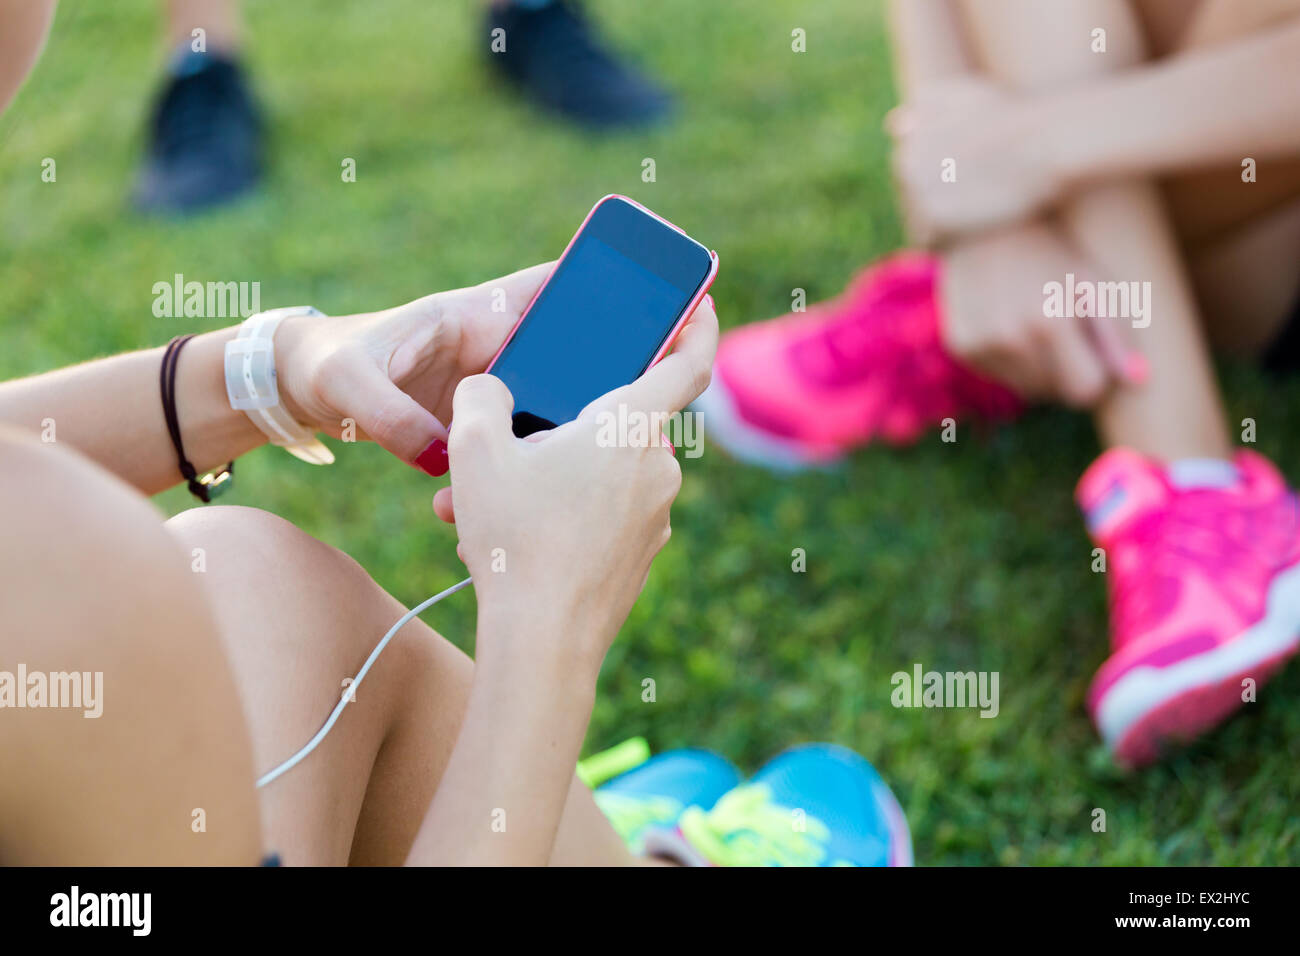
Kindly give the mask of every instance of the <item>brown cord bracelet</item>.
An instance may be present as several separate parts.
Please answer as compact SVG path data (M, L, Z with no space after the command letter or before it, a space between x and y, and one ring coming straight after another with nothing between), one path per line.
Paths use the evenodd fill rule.
M233 459L221 470L200 476L185 455L175 403L175 380L180 351L195 334L176 336L168 343L163 356L160 372L160 387L163 409L169 433L178 458L179 469L188 486L189 491L204 504L222 493L233 484Z

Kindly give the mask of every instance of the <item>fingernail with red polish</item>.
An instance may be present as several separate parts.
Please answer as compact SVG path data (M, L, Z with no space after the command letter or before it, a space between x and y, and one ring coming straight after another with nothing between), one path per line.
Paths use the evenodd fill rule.
M435 439L414 461L414 465L433 477L439 477L447 473L449 468L447 444L441 439Z
M1145 384L1150 375L1150 366L1145 356L1140 353L1134 352L1129 355L1126 364L1126 372L1131 383L1137 385Z

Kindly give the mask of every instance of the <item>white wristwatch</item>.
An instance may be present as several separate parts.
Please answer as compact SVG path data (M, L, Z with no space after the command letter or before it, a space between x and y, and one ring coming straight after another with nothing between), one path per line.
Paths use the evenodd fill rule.
M287 317L323 315L310 305L269 310L254 314L241 323L237 337L225 344L225 383L231 407L245 412L253 423L267 436L271 443L283 447L296 457L311 464L324 465L335 461L332 452L316 438L314 430L297 422L280 403L277 382L273 338L278 325Z

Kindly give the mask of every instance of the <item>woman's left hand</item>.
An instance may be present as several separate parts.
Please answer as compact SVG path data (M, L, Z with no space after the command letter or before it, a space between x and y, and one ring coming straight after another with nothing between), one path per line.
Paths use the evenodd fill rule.
M357 439L371 439L398 457L436 476L447 472L446 438L454 391L461 379L485 370L552 267L549 262L474 286L430 295L398 307L374 313L323 317L295 317L284 320L275 337L277 376L282 403L298 422L339 438L349 418L355 425Z

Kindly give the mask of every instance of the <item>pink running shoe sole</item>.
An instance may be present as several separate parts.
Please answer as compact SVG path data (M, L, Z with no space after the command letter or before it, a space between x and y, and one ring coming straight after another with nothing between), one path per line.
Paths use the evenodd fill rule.
M1094 717L1102 736L1120 763L1135 767L1155 761L1166 743L1187 741L1218 724L1242 705L1242 681L1249 678L1262 686L1300 647L1300 561L1277 574L1270 585L1264 616L1238 636L1207 651L1163 667L1136 666L1109 687L1096 704Z

